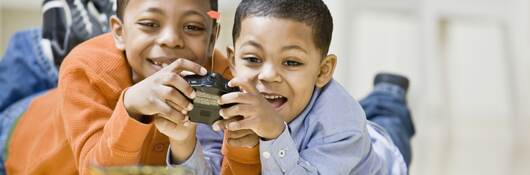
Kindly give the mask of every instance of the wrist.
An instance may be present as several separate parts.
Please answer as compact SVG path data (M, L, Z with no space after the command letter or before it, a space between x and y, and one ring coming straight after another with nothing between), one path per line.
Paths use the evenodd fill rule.
M282 124L278 125L279 126L281 127L274 127L277 129L273 129L273 130L272 134L268 137L262 137L262 140L266 141L278 138L284 131L286 129L286 125L284 121Z
M129 94L128 95L129 90L126 90L124 93L123 100L123 104L125 108L125 109L130 117L142 123L150 123L153 121L153 117L151 116L147 116L140 113L139 113L131 102L135 100L131 100Z
M189 139L185 140L179 140L171 139L170 137L170 145L171 153L173 164L180 164L185 161L189 159L189 158L193 153L195 149L196 141L197 143L196 137L190 137Z
M195 139L196 139L196 135L197 125L195 124L191 124L187 126L181 123L176 125L180 125L173 129L175 129L175 132L172 133L167 135L172 143L182 143L189 142Z

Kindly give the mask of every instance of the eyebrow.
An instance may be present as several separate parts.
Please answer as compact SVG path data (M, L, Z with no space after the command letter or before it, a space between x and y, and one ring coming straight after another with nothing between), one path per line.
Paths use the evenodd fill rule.
M162 9L155 7L149 7L146 9L142 11L145 12L156 13L160 14L165 15L164 11ZM183 16L190 15L198 15L202 17L204 19L208 19L205 13L203 13L193 10L189 10L185 12Z
M304 49L301 47L297 45L289 45L284 47L280 50L283 52L283 51L292 50L299 50L307 54L308 52Z
M243 47L247 45L249 45L257 48L261 50L263 50L263 47L257 42L250 40L251 41L246 41L240 46Z
M154 7L150 7L144 10L141 11L145 12L155 13L162 14L166 14L159 8Z
M190 10L186 11L183 15L184 16L193 15L197 15L201 16L205 21L206 19L207 21L208 17L206 13L202 13L198 11L194 10Z

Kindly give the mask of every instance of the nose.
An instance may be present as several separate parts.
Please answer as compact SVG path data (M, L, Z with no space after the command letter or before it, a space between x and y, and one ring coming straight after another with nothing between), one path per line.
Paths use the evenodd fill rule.
M172 28L165 28L160 34L158 40L159 45L170 48L184 48L184 42L179 32L176 30Z
M271 63L270 64L266 64L262 66L258 75L258 80L265 82L281 82L282 78L276 67Z

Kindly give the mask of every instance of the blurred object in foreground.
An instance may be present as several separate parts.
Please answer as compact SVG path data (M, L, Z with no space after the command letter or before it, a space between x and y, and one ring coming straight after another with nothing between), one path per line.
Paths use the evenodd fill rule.
M195 174L189 169L184 167L179 166L175 167L155 166L124 166L122 167L92 167L90 171L91 175L191 175Z

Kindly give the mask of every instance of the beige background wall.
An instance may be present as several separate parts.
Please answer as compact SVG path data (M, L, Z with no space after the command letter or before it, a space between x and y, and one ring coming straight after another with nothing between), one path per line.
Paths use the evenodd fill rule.
M339 66L334 76L358 99L364 97L371 88L371 80L377 71L388 71L401 73L410 77L412 85L408 96L416 124L417 134L413 141L414 155L411 174L427 174L431 175L460 174L518 174L525 175L530 173L530 95L530 4L529 0L325 0L334 15L335 30L331 51L339 56ZM0 21L1 39L0 48L3 52L8 36L18 29L40 25L38 4L24 6L13 0L2 0ZM239 1L229 0L221 0L223 30L217 46L222 49L231 43L230 34L235 7Z
M31 0L32 1L20 0L2 0L0 3L0 52L2 56L3 54L9 39L12 34L20 29L24 29L32 27L37 27L41 25L40 10L40 2Z

